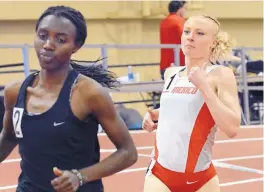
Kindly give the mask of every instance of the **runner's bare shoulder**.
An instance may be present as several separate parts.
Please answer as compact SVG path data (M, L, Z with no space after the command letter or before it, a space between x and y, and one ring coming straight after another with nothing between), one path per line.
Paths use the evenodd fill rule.
M23 82L24 81L17 81L13 82L5 86L4 91L4 101L6 110L12 108L13 108L16 103L20 88Z
M165 81L174 74L178 73L178 72L184 68L184 66L172 66L174 67L170 67L166 69L164 76Z

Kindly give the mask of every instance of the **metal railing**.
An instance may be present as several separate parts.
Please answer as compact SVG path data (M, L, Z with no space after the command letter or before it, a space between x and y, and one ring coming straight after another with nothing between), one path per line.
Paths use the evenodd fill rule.
M178 67L180 60L180 45L164 44L88 44L90 45L85 44L82 48L96 48L101 50L101 54L102 58L107 58L108 56L108 50L111 49L155 49L168 48L172 48L174 52L174 62ZM255 86L249 86L248 84L247 71L246 64L245 55L247 51L262 51L263 53L263 47L237 47L233 49L241 52L242 74L241 76L242 80L243 97L244 97L243 101L243 105L245 112L245 123L247 124L251 124L250 119L249 98L249 90L264 90L259 87ZM18 48L22 50L23 61L24 73L26 77L30 74L31 71L29 65L29 49L34 48L33 45L25 44L0 44L0 49L14 48ZM101 64L102 64L104 68L108 68L108 63L106 59L103 59ZM146 64L133 64L136 66L141 66ZM114 66L117 67L124 67L120 65L118 66Z

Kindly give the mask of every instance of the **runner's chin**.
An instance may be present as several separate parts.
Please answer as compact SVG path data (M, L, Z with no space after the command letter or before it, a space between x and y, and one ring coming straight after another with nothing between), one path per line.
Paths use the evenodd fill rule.
M51 69L56 68L56 63L55 65L56 61L55 63L55 58L53 57L44 56L40 55L39 58L40 64L43 69Z

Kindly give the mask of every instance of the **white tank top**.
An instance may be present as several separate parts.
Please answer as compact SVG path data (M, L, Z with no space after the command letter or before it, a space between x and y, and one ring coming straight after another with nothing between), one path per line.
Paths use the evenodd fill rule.
M160 108L158 126L156 134L155 159L164 167L170 170L178 172L198 172L206 169L210 166L212 158L212 147L214 142L216 131L215 123L206 104L200 91L189 81L187 77L180 77L178 72L169 77L165 83L160 102ZM206 72L207 74L219 65L214 65L206 68ZM186 67L182 67L181 71Z

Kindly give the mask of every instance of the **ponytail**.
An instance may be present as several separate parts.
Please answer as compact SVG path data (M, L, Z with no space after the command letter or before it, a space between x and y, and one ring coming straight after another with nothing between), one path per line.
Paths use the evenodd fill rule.
M225 61L229 59L229 58L232 54L233 42L231 38L228 33L223 31L219 31L216 36L216 44L214 48L212 49L211 54L211 58L210 58L212 62L220 61Z
M106 87L112 89L117 87L121 84L120 83L116 78L116 77L115 73L112 72L105 69L100 65L97 64L97 62L101 60L99 60L91 62L92 61L86 61L70 60L70 64L74 70L75 70L83 75L93 79L99 83L104 87ZM92 64L87 66L79 64L78 64L75 62L82 63L90 63Z

